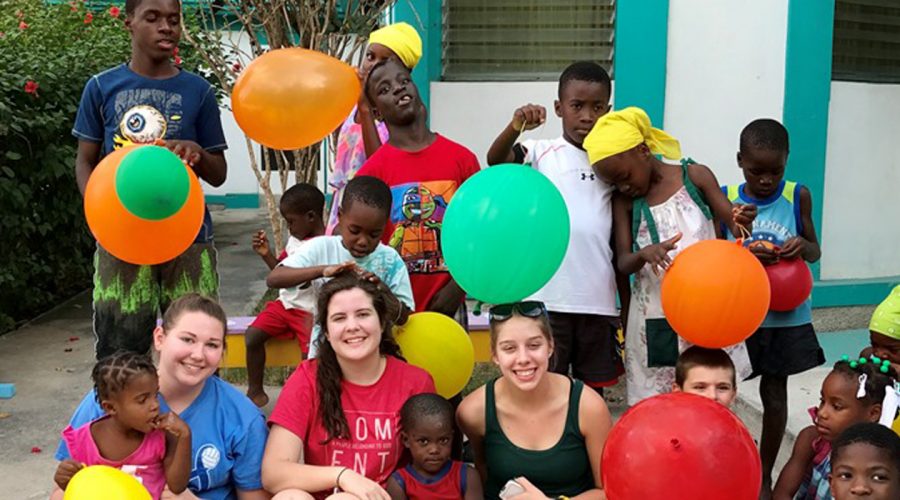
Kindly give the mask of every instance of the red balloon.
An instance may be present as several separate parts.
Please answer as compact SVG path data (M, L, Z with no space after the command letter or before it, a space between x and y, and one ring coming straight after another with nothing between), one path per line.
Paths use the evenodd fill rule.
M652 397L635 405L624 414L610 432L603 451L601 477L609 500L642 500L660 498L671 500L757 500L761 485L761 465L760 458L751 436L739 419L725 406L703 397L679 392Z
M661 300L666 319L677 334L689 342L708 348L722 348L742 342L760 327L769 309L770 293L768 281L763 266L753 254L738 243L721 240L704 240L691 245L678 254L665 274L661 286Z
M802 259L781 259L776 264L767 266L765 268L770 284L771 294L770 311L789 311L798 307L809 298L813 287L813 278L808 266Z

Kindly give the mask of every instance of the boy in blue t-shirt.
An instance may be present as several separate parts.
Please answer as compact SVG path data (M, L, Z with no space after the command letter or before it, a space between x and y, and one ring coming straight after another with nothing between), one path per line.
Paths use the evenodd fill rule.
M812 201L810 191L799 183L783 180L789 149L788 132L782 124L773 119L758 119L747 125L741 133L737 160L746 182L739 185L724 186L723 190L732 203L755 204L758 210L751 237L745 240L745 245L765 265L772 265L783 259L801 259L811 263L819 260L821 252L812 220ZM808 370L825 362L824 354L818 342L812 323L810 299L802 304L792 311L770 311L759 329L746 342L753 370L750 378L760 375L760 395L763 406L763 427L760 442L764 493L771 496L771 475L785 430L787 419L787 376Z
M116 148L132 144L163 144L183 159L199 177L215 187L221 185L226 178L225 142L214 88L200 76L181 69L170 62L181 36L181 6L178 0L127 0L125 25L132 35L132 52L130 61L93 76L85 86L72 133L79 140L75 171L79 189L83 193L92 172L102 158ZM216 298L218 284L211 218L206 210L202 227L193 245L172 261L152 266L138 266L121 261L98 245L95 257L93 304L97 359L121 349L148 353L158 312L179 296L192 292Z

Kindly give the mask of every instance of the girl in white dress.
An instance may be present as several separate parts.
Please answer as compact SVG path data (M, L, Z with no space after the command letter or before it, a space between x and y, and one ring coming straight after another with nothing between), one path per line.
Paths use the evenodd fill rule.
M602 116L585 140L584 145L594 169L603 180L617 188L613 203L614 233L618 270L624 274L635 274L630 301L623 303L627 310L625 361L628 401L631 406L645 398L670 391L674 378L674 367L678 354L690 345L674 333L663 315L660 290L662 276L676 254L697 241L716 238L715 223L719 220L738 236L742 226L748 229L757 212L754 205L732 205L720 189L718 181L708 167L683 159L679 165L662 162L656 155L672 159L682 159L678 141L661 130L652 128L649 118L642 109L632 107ZM733 359L739 379L749 375L751 367L744 343L726 349Z

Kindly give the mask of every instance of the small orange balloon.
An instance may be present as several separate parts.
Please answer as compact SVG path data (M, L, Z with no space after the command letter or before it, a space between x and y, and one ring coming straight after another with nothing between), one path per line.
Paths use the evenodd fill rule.
M357 71L346 63L320 52L299 48L285 48L271 51L252 61L237 79L232 94L232 108L237 123L247 136L255 141L271 148L287 150L303 148L319 141L337 128L346 118L359 98L361 89Z
M88 226L100 245L116 258L133 264L144 265L159 264L173 259L187 250L196 238L202 225L204 216L204 197L199 181L193 171L188 168L190 188L187 200L179 211L170 217L160 220L144 219L133 214L123 206L116 193L116 172L122 159L133 150L143 146L131 146L112 152L101 161L91 174L84 194L84 208Z
M694 344L710 348L722 348L742 342L760 327L769 308L770 288L765 269L756 257L738 243L721 240L707 240L693 244L678 254L665 274L661 287L662 307L668 322L681 337Z

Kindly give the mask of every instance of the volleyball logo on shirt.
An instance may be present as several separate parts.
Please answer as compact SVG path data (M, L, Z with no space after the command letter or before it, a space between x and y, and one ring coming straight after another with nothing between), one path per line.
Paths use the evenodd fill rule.
M213 482L211 472L218 466L221 459L221 453L215 445L211 444L203 444L196 453L189 481L190 488L194 491L204 491L210 488Z
M138 105L131 108L123 114L119 127L119 132L114 138L117 146L122 147L134 144L151 144L158 139L164 139L167 128L167 122L162 113L155 108L147 105Z

